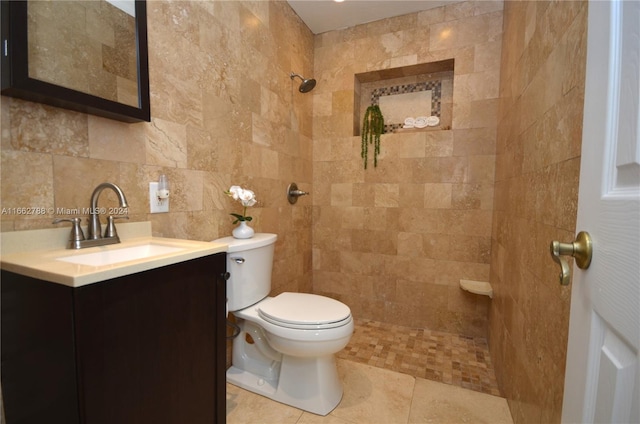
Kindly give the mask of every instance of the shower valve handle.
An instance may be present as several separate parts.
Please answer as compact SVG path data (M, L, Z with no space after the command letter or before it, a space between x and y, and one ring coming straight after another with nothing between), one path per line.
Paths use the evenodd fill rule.
M298 197L309 194L309 192L304 192L306 191L299 190L296 183L292 183L288 186L287 191L287 198L290 204L295 204L297 201Z

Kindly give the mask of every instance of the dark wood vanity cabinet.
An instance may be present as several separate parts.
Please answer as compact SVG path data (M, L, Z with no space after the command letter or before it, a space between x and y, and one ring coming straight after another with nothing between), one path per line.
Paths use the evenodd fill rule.
M2 393L7 424L73 424L77 423L96 424L140 424L225 423L225 354L226 256L222 253L75 288L2 271L1 362Z

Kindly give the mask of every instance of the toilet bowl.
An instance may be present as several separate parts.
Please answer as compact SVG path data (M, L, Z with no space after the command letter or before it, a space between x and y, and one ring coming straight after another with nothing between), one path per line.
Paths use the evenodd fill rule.
M274 297L268 297L271 286L271 274L274 246L276 234L257 234L251 239L238 240L231 237L215 240L229 246L227 253L227 269L231 275L227 283L228 309L236 318L241 331L233 342L232 366L227 370L227 381L242 388L303 410L325 416L339 404L343 392L342 385L339 379L334 355L348 344L354 329L353 319L348 306L336 300L323 296L304 293L282 293Z

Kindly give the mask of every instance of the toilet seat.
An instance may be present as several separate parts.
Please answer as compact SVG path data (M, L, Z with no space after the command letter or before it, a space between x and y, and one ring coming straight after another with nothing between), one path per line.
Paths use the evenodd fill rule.
M339 327L351 322L350 308L341 302L327 297L304 293L296 293L286 292L260 303L257 309L258 314L262 319L278 326L295 329L326 329Z

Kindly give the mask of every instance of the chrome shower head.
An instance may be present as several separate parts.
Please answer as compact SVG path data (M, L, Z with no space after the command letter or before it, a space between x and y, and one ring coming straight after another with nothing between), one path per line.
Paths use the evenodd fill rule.
M302 93L306 93L310 91L314 88L316 84L316 80L314 79L306 79L300 75L292 72L289 77L293 80L296 77L301 78L302 82L299 87L299 91Z

